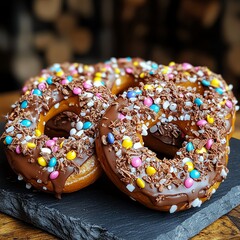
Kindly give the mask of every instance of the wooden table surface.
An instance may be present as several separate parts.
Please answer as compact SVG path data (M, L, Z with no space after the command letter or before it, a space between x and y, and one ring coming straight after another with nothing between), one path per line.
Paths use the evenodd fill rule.
M203 240L207 239L218 240L227 240L225 239L234 240L240 240L240 205L231 211L217 220L206 228L202 230L199 234L192 238L192 240ZM7 214L0 213L0 239L3 240L8 239L21 240L25 239L34 240L38 239L43 240L50 240L59 239L54 236L46 232L31 225L14 218L6 215ZM19 98L19 92L17 91L0 94L0 121L5 121L5 116L7 112L11 109L11 105ZM238 113L235 129L233 137L240 139L240 113Z

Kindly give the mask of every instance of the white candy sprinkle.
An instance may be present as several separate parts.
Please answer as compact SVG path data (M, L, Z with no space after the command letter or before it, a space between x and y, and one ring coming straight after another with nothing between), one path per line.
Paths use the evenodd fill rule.
M40 183L41 185L42 181L41 179L37 179L37 183Z
M166 187L170 190L173 188L171 187L173 186L169 185Z
M92 100L88 102L87 105L89 107L95 106L94 105L94 100L93 102Z
M169 211L170 213L174 213L177 209L177 205L172 205Z
M73 127L70 131L70 135L72 135L76 134L77 130L74 128Z
M222 138L220 142L222 143L220 144L225 144L226 143L226 139L224 138L223 139Z
M184 121L185 120L187 121L191 119L190 115L188 114L187 113L184 117Z
M155 133L158 129L159 128L155 125L151 127L150 130L151 133Z
M116 153L117 158L118 157L121 157L122 156L122 152L120 148Z
M138 142L134 144L133 147L134 149L138 149L142 147L142 144L139 142Z
M135 188L132 184L129 184L125 187L131 192L133 192Z
M159 183L162 184L164 184L166 181L166 179L161 179Z
M204 160L204 157L203 156L199 156L198 160L201 162L205 161Z
M194 104L193 103L189 101L187 101L186 103L185 101L185 106L190 107Z
M215 190L217 189L213 188L211 193L213 194L217 191Z
M13 128L15 127L11 126L7 128L6 131L8 133L13 131L15 129Z
M199 70L197 73L198 76L202 77L204 75L203 71Z
M109 104L103 103L103 105L102 105L104 109L107 109L109 106Z
M175 112L177 108L177 104L175 103L171 103L169 107L170 110L174 112Z
M51 154L51 149L49 148L41 148L41 151L42 153Z
M54 167L47 167L47 171L49 172L53 172L54 171Z
M32 139L32 137L28 135L28 136L25 137L25 140L28 141Z
M155 104L160 104L161 99L160 98L156 98L154 101Z
M18 180L21 181L23 180L23 176L19 174L18 176Z
M54 108L58 109L60 104L58 103L57 102L54 106Z
M226 178L227 177L227 173L224 168L223 168L220 175L221 176L224 178Z
M117 78L119 79L116 79L115 83L118 87L121 83L121 79Z
M43 190L45 190L46 192L47 188L48 187L43 186Z
M147 130L143 129L142 130L141 135L143 136L147 136L148 134Z
M132 116L126 116L125 118L128 120L132 120Z
M82 130L78 131L76 134L77 136L81 136L82 135L84 131Z
M79 114L83 117L86 116L86 112L82 112Z
M198 198L197 198L190 204L194 207L200 207L202 203L202 201Z
M235 110L238 111L239 110L239 106L237 106L239 105L235 106Z
M168 119L169 123L170 122L173 120L173 116L169 116Z
M93 144L95 140L94 138L89 137L89 140L91 144Z
M79 121L78 123L77 121L76 128L77 130L81 130L83 126L83 122Z
M167 109L168 108L170 104L169 101L165 101L163 104L163 109Z
M27 189L31 189L32 185L29 183L27 183L26 186Z
M183 165L184 164L186 164L186 162L192 162L192 160L190 158L186 157L182 160Z

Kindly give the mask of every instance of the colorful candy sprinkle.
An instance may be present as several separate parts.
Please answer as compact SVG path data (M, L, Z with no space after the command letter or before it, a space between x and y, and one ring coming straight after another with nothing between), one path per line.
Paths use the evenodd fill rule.
M27 145L27 147L31 149L36 148L36 144L32 142L28 142Z
M8 136L5 137L5 143L8 145L12 143L13 139L12 137L8 135Z
M54 171L52 172L51 172L50 176L49 176L51 180L52 180L56 179L59 175L59 171Z
M52 79L52 76L49 76L46 81L50 86L53 82Z
M146 97L144 100L144 104L145 106L150 107L153 103L153 101L151 97Z
M200 120L198 121L197 122L197 126L201 127L205 125L206 123L207 125L207 121L205 120Z
M208 123L213 124L214 122L214 118L209 115L207 115L207 119Z
M72 82L73 78L72 76L67 76L67 80L70 82Z
M205 153L207 153L207 151L205 147L200 148L202 149L196 149L196 153L200 154Z
M92 83L90 81L86 81L83 83L83 87L86 89L88 89L92 88Z
M72 150L70 151L66 154L66 158L69 160L74 160L75 159L77 155L75 151Z
M233 105L231 101L230 100L226 100L226 106L230 109L232 109Z
M37 160L39 165L45 167L47 165L46 161L43 157L39 157Z
M38 84L38 89L41 91L43 91L46 87L45 83L43 82L42 82Z
M150 109L157 113L160 111L160 107L158 105L154 104L153 103L150 107Z
M184 164L186 164L188 168L188 172L191 172L194 168L193 163L189 161Z
M136 181L137 185L141 188L144 188L145 187L145 183L143 179L139 178L138 177Z
M131 165L136 168L142 165L142 160L138 157L133 157L131 160Z
M42 94L41 90L37 89L34 89L32 92L32 94L38 96L42 96Z
M211 80L211 86L216 87L214 88L218 88L220 85L220 81L218 79L214 78Z
M41 136L41 131L38 129L35 130L35 134L37 137Z
M187 151L189 152L194 150L194 147L192 142L188 142L190 143L187 143L186 148Z
M215 91L221 95L222 95L224 91L223 90L222 88L216 88Z
M210 82L205 79L204 79L201 81L202 85L207 87L210 86Z
M135 91L128 91L126 97L129 98L135 98L136 96L137 95Z
M213 139L208 139L206 145L206 149L208 149L208 151L211 147L214 141Z
M200 172L197 170L195 169L190 172L190 176L191 178L196 179L200 177Z
M184 186L187 188L191 188L194 182L195 181L191 178L187 178L184 182Z
M122 146L127 149L132 148L133 144L132 140L129 138L125 138L122 143Z
M88 121L84 123L83 124L82 130L83 129L84 130L89 129L92 125L92 123Z
M49 161L48 166L51 167L55 167L55 166L57 163L57 159L54 157L52 157Z
M21 121L20 124L25 127L30 127L32 123L30 120L26 119L25 119Z
M24 100L23 103L22 101L20 106L23 110L24 109L28 107L28 103L27 100Z
M154 167L150 166L148 166L146 170L146 173L150 176L154 175L156 173L156 169Z
M19 145L18 145L15 150L17 154L20 154L21 153L21 149Z
M115 139L114 140L114 136L110 131L107 135L107 139L108 143L113 144Z
M203 102L200 98L196 98L194 101L195 104L199 106L200 106L204 103Z
M46 142L46 146L49 147L51 147L55 145L55 141L53 140L47 140Z

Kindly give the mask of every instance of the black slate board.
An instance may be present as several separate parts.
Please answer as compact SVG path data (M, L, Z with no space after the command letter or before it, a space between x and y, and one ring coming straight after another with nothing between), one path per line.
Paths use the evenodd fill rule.
M63 195L61 200L55 199L53 195L48 194L25 188L25 183L18 181L16 176L9 167L1 145L0 152L0 211L34 225L62 239L114 239L149 240L154 239L175 240L188 239L198 233L204 228L235 207L240 204L240 163L239 159L240 155L240 141L236 139L232 139L230 143L231 149L229 164L230 173L225 181L221 184L219 188L209 201L205 202L200 208L195 208L182 212L177 212L173 214L155 211L147 208L134 201L122 193L103 175L100 179L90 186L78 192ZM3 130L3 123L0 126L1 133Z

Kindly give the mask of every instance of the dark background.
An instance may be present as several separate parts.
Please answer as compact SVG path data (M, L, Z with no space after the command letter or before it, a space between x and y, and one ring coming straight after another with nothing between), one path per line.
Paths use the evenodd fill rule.
M229 84L233 84L235 93L239 99L240 89L239 85L240 77L240 0L120 0L9 0L0 2L0 64L1 92L16 90L30 77L38 74L41 69L55 62L74 61L86 63L93 63L106 60L112 57L140 57L167 65L170 61L181 62L189 62L195 65L207 65L211 70L221 74Z

